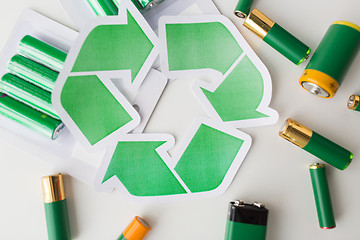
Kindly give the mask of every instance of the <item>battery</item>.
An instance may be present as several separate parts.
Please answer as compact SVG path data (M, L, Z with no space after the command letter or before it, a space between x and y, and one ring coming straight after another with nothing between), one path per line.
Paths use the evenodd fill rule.
M304 72L299 81L300 85L306 90L312 94L324 98L332 98L335 94L343 81L347 72L351 65L359 50L360 44L360 27L352 23L343 21L337 21L330 26L315 52L312 58L309 62Z
M237 5L234 11L235 16L236 16L240 18L246 18L250 11L252 5L254 1L255 0L239 0Z
M330 193L327 180L326 173L325 165L317 163L309 166L311 179L312 183L317 212L319 224L321 229L332 229L336 227L336 225L332 205L331 200Z
M353 158L353 154L349 151L308 128L293 120L289 118L285 122L279 131L279 135L285 139L331 165L341 170L346 169L350 164Z
M26 105L10 97L3 93L0 93L0 114L7 118L12 120L30 129L43 135L52 140L55 140L59 135L64 126L62 122L53 118Z
M152 8L160 3L164 1L165 0L131 0L134 4L139 10L148 10Z
M42 177L42 183L44 202L47 229L48 231L48 240L71 240L71 236L67 205L67 202L64 188L63 175L60 173L56 175Z
M295 64L299 65L308 58L311 51L310 48L279 25L270 19L257 9L254 9L247 17L244 22L244 26L249 29L262 39L272 47Z
M230 202L227 222L226 225L225 240L265 240L266 236L267 223L268 215L268 209L266 209L264 204L260 203L255 203L249 204L239 200L234 201Z
M23 37L19 45L19 52L20 54L29 58L33 60L58 72L60 72L62 69L67 56L67 53L57 48L29 35Z
M13 74L28 81L33 84L42 88L48 91L52 92L53 89L58 76L58 72L52 70L32 60L27 58L20 55L15 55L10 61L8 66L8 70Z
M52 105L51 98L51 93L28 82L27 81L7 72L1 79L0 84L0 91L17 100L23 102L23 103L32 107L39 111L40 111L56 119L60 119Z
M357 111L360 111L360 107L359 104L360 100L360 96L358 95L351 95L348 100L348 101L347 105L349 109Z
M97 16L107 16L118 15L118 12L119 10L117 6L114 2L113 0L87 0L89 4ZM116 3L117 0L115 0Z
M151 229L150 225L143 219L137 216L136 216L124 231L118 239L119 240L143 240Z

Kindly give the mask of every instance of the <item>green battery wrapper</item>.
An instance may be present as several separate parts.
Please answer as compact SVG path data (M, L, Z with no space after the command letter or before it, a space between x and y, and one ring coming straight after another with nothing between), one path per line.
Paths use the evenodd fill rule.
M353 158L353 154L349 151L313 131L313 133L307 145L303 149L333 166L341 170L343 170L347 168L351 162Z
M320 168L312 169L310 167L310 172L313 189L317 212L320 228L327 229L333 228L336 226L331 200L328 184L326 176L325 166Z
M38 39L28 35L21 40L19 47L19 53L33 60L58 72L62 70L67 54L64 52Z
M226 229L225 240L265 240L266 236L266 226L262 225L249 224L231 221L227 219Z
M45 203L45 208L46 220L48 232L48 239L51 240L70 240L71 238L69 221L68 216L67 206L66 199L65 200L57 201L50 203Z
M127 240L122 233L121 236L116 240Z
M0 82L0 90L13 98L26 104L56 119L60 119L52 105L51 98L51 93L28 82L14 75L8 73L3 76Z
M0 114L7 118L15 121L22 125L35 131L43 135L52 140L56 139L60 131L63 127L63 123L59 121L20 102L10 97L5 94L0 94Z
M118 15L118 10L119 12L117 5L112 1L114 0L87 0L90 5L97 16L107 16Z
M8 70L15 75L28 81L33 84L42 88L48 91L52 92L54 86L58 76L58 73L38 63L31 60L20 55L15 55L10 61L8 66Z
M279 25L275 23L273 27L269 31L263 39L267 43L276 50L295 64L297 65L301 64L305 60L306 60L311 51L311 49Z
M235 9L235 15L241 18L245 18L250 12L251 7L254 1L255 0L239 0L239 1Z
M321 41L306 69L316 70L328 75L337 81L339 85L343 82L345 76L359 50L360 44L360 32L353 28L346 25L338 24L332 24L329 28L325 35Z

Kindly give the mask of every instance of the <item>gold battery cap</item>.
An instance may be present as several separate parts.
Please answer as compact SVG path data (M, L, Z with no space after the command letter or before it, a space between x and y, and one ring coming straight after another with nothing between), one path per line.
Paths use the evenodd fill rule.
M360 98L358 95L351 95L348 100L347 106L349 107L347 108L354 110L359 106Z
M302 148L303 148L307 145L310 140L312 136L312 130L289 118L283 123L281 127L278 135L298 146Z
M50 203L63 200L66 198L64 189L63 176L60 172L59 174L51 176L48 176L42 177L42 185L43 191L44 203Z

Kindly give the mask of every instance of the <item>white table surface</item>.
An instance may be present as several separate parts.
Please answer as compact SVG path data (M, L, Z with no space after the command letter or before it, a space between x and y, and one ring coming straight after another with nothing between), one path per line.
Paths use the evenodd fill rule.
M152 240L168 240L197 239L218 240L223 239L224 235L228 204L230 200L239 198L248 201L260 201L265 203L270 211L267 236L267 240L302 240L306 239L347 240L359 239L360 192L358 185L360 181L359 144L358 139L360 135L360 113L348 110L346 106L347 98L354 93L360 93L360 56L357 57L343 84L334 98L329 101L312 96L299 86L298 80L306 64L297 67L274 50L242 26L242 22L232 14L237 0L214 0L221 12L232 20L268 68L272 77L273 85L273 98L270 106L280 113L280 121L272 126L244 129L253 137L253 145L232 184L225 194L215 198L155 205L135 205L125 201L119 193L98 193L89 186L69 177L65 177L65 181L72 235L75 240L99 240L116 239L135 215L140 215L149 221L153 228L147 239ZM56 173L56 169L8 144L6 139L0 137L0 151L1 155L0 180L1 191L0 210L0 239L47 239L40 177ZM337 229L327 231L319 229L308 169L309 164L317 161L314 157L277 136L280 126L286 117L291 117L353 151L355 157L353 163L344 172L328 167L328 176L336 218ZM356 0L309 0L295 1L273 0L256 0L254 6L315 49L330 24L337 20L347 20L360 24L359 12L360 1ZM167 132L175 135L176 139L180 142L184 132L195 117L206 113L191 92L192 79L169 85L145 132ZM57 0L17 0L1 2L0 29L0 49L4 46L21 11L25 8L31 8L66 25L75 28Z

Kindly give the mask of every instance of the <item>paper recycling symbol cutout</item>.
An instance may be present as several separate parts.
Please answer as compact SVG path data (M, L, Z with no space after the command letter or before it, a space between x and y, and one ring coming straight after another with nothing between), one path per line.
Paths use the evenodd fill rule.
M52 98L56 110L67 127L78 140L89 150L106 148L107 152L100 167L94 185L98 191L110 191L116 189L132 200L160 200L176 198L184 199L215 196L223 193L229 186L251 146L251 137L236 128L241 128L274 124L278 118L277 112L268 107L271 99L272 88L270 75L265 67L232 23L225 16L217 15L182 17L161 17L159 24L159 38L153 31L135 7L128 1L124 1L119 16L100 18L82 30L66 61L64 69L60 74ZM175 144L175 138L168 134L127 134L140 123L140 115L110 80L114 78L121 78L131 88L138 89L159 54L161 58L161 68L166 77L174 79L189 76L204 76L213 78L212 83L200 81L192 87L194 92L210 115L210 119L200 116L194 121L173 157L167 153Z

